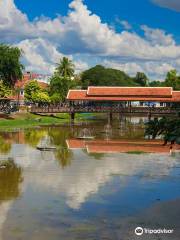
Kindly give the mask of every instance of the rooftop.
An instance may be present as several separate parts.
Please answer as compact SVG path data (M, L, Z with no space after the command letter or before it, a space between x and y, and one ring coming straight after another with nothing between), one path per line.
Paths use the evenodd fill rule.
M180 91L175 91L170 87L89 87L88 90L69 90L67 97L67 100L76 101L86 100L93 101L143 101L174 102L180 102Z

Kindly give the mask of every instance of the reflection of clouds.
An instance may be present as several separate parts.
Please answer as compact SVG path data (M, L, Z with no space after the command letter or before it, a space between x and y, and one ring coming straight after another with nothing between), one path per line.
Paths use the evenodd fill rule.
M178 160L167 155L153 154L132 155L130 154L119 154L105 155L102 160L95 160L80 150L74 151L74 155L71 166L64 169L60 168L52 152L42 153L24 145L15 145L12 151L16 163L24 168L24 177L23 190L25 191L29 184L38 189L54 191L56 193L63 192L66 196L66 202L68 206L74 209L78 209L88 198L92 194L97 193L100 187L104 185L112 179L114 174L120 176L127 175L131 176L142 173L142 175L146 177L153 176L160 177L164 175L168 175L172 167L176 165Z
M117 218L113 220L115 225L119 224L122 227L116 232L120 239L127 240L131 239L136 240L141 239L137 236L135 236L134 231L137 226L139 226L143 228L156 229L172 229L174 230L173 234L158 235L153 235L153 239L151 235L143 235L143 240L148 240L152 239L156 240L160 239L167 240L179 240L180 232L180 199L177 199L177 200L165 202L156 203L151 207L134 216L129 216L121 218Z

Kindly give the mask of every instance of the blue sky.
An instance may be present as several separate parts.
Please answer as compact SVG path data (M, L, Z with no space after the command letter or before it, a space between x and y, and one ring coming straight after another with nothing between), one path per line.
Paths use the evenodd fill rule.
M179 26L180 18L180 13L167 8L164 8L155 4L150 0L113 0L109 1L97 0L94 1L90 0L85 0L84 2L92 12L96 14L101 17L102 21L107 22L111 25L111 24L116 26L117 30L122 30L122 28L118 28L118 25L115 20L117 16L118 17L123 20L125 20L134 26L134 30L139 31L139 26L144 24L150 27L163 29L170 33L174 35L174 37L180 41L180 30ZM27 13L28 17L32 20L38 16L43 15L52 18L56 17L57 14L64 16L66 15L68 10L68 6L71 0L33 0L29 1L15 0L16 5L24 12Z
M151 79L163 79L169 70L175 68L180 72L180 30L179 26L180 18L180 4L179 0L118 0L105 1L99 0L94 1L90 0L33 0L29 1L15 0L0 0L0 36L1 42L17 45L25 52L22 60L25 65L27 70L46 73L52 73L56 62L63 56L68 56L75 62L77 73L96 64L100 64L122 70L133 76L138 71L144 71Z

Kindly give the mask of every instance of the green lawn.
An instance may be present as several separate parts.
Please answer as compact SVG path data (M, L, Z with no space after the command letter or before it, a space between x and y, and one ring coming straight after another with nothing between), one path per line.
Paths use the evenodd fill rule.
M5 128L26 128L35 126L48 125L56 125L70 122L70 118L69 114L65 113L58 114L54 114L50 116L46 115L45 116L28 113L16 113L18 114L14 114L1 118L0 119L0 128L1 130ZM77 121L81 121L88 120L88 118L90 118L94 116L94 114L76 114L75 122Z

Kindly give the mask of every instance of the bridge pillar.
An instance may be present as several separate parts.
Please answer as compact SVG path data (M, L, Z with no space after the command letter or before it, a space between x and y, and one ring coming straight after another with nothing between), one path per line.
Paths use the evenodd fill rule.
M113 113L111 112L109 112L108 117L108 123L111 124L113 120Z
M72 112L70 113L71 123L74 123L75 117L75 112Z
M151 110L148 114L148 120L150 121L152 117Z

